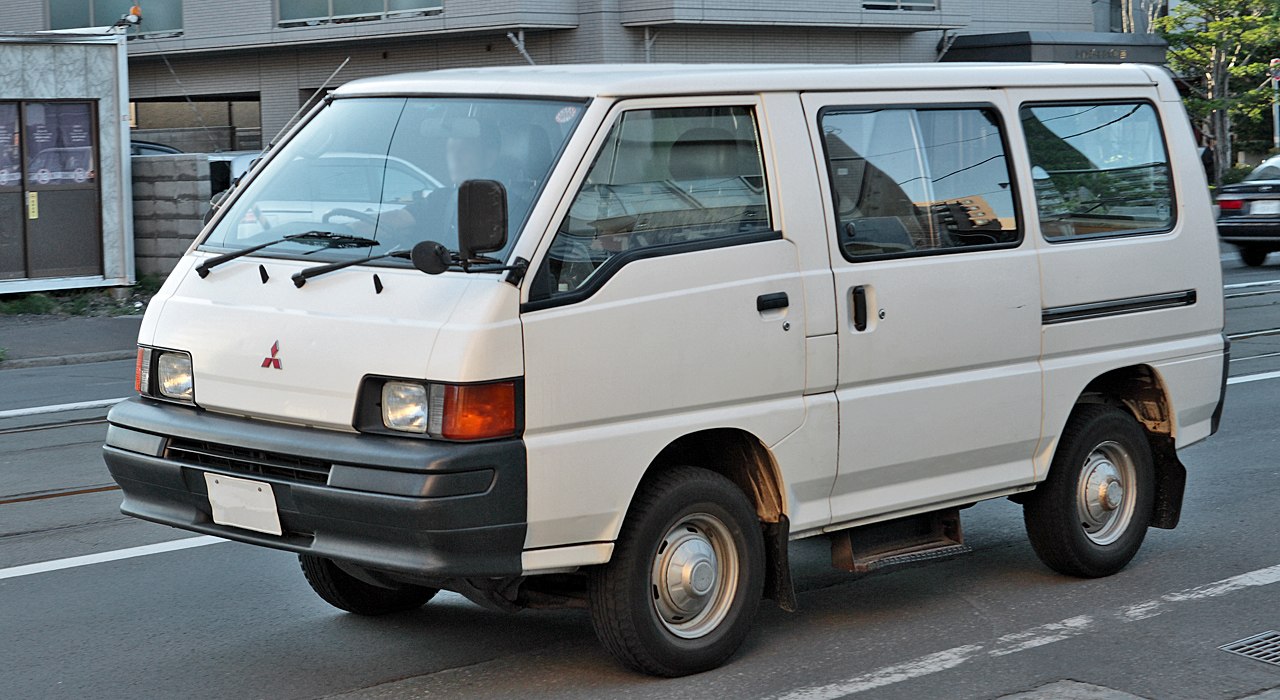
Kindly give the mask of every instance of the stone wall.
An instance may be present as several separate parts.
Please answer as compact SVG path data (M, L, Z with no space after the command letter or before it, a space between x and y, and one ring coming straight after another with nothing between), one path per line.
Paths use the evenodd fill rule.
M138 276L168 274L202 229L204 216L209 207L210 191L209 165L207 155L201 154L132 157L133 204L136 268Z

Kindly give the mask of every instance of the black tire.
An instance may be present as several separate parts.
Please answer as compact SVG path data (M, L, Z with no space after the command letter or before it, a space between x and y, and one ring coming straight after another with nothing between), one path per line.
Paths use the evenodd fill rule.
M1264 248L1250 247L1243 247L1238 250L1242 261L1246 266L1253 267L1260 267L1264 265L1270 251Z
M387 588L366 583L342 570L332 560L308 555L299 555L300 565L307 581L315 592L328 603L339 609L359 615L374 616L417 609L426 603L438 593L438 589L407 585L395 588Z
M1085 404L1075 408L1063 432L1046 480L1030 496L1024 504L1024 521L1033 548L1040 559L1053 570L1068 575L1090 578L1112 575L1125 567L1140 548L1153 513L1154 475L1152 452L1145 431L1131 414L1114 406ZM1116 496L1115 485L1119 483L1121 496Z
M588 585L592 624L604 647L625 666L652 675L674 677L705 671L721 665L737 650L749 631L761 599L764 575L763 537L755 510L741 490L725 477L701 468L679 467L656 474L643 483L629 511L609 563L590 570ZM677 556L684 560L689 584L682 586L658 573L678 565ZM707 597L702 609L681 622L670 613L696 609L698 595ZM672 608L672 597L694 592L686 608ZM716 553L714 563L698 554L707 548ZM668 596L659 595L659 581L668 581ZM707 566L717 574L710 583L706 577ZM722 575L733 559L735 572ZM707 591L697 594L698 585Z

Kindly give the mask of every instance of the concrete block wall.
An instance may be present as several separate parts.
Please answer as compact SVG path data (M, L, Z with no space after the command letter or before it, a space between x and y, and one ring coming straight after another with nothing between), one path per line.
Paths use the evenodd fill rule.
M138 157L132 158L135 254L138 276L168 274L201 230L211 194L208 157L202 153Z

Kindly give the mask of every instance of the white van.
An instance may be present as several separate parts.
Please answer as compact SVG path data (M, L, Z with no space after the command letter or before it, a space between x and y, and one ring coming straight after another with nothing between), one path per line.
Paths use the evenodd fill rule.
M762 596L794 610L787 541L826 535L837 567L855 572L964 550L958 510L981 500L1008 497L1022 504L1033 548L1050 568L1073 576L1107 576L1130 562L1149 528L1177 525L1186 477L1176 451L1213 434L1221 414L1226 363L1218 247L1207 188L1185 113L1170 77L1153 66L931 64L886 66L572 66L445 71L354 81L334 93L239 183L151 303L139 336L138 396L113 408L104 457L124 493L124 513L198 532L298 553L308 582L328 603L360 615L416 609L443 588L500 608L587 606L602 643L627 666L656 675L680 675L717 667L741 644Z

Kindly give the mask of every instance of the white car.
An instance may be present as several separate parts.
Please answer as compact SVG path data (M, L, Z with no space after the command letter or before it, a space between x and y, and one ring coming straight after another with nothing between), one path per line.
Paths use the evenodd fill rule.
M794 610L787 543L798 538L830 538L835 567L855 572L964 551L960 509L988 498L1021 502L1032 546L1048 567L1074 577L1106 577L1132 561L1149 529L1177 526L1186 477L1178 452L1216 432L1227 379L1221 277L1211 203L1179 92L1164 70L1146 66L942 64L887 66L553 66L443 71L355 81L339 89L235 189L149 306L139 335L138 396L112 408L104 458L123 491L125 514L296 554L314 591L338 608L366 616L416 608L444 588L500 608L586 606L603 645L629 668L671 677L720 666L740 647L763 597Z

